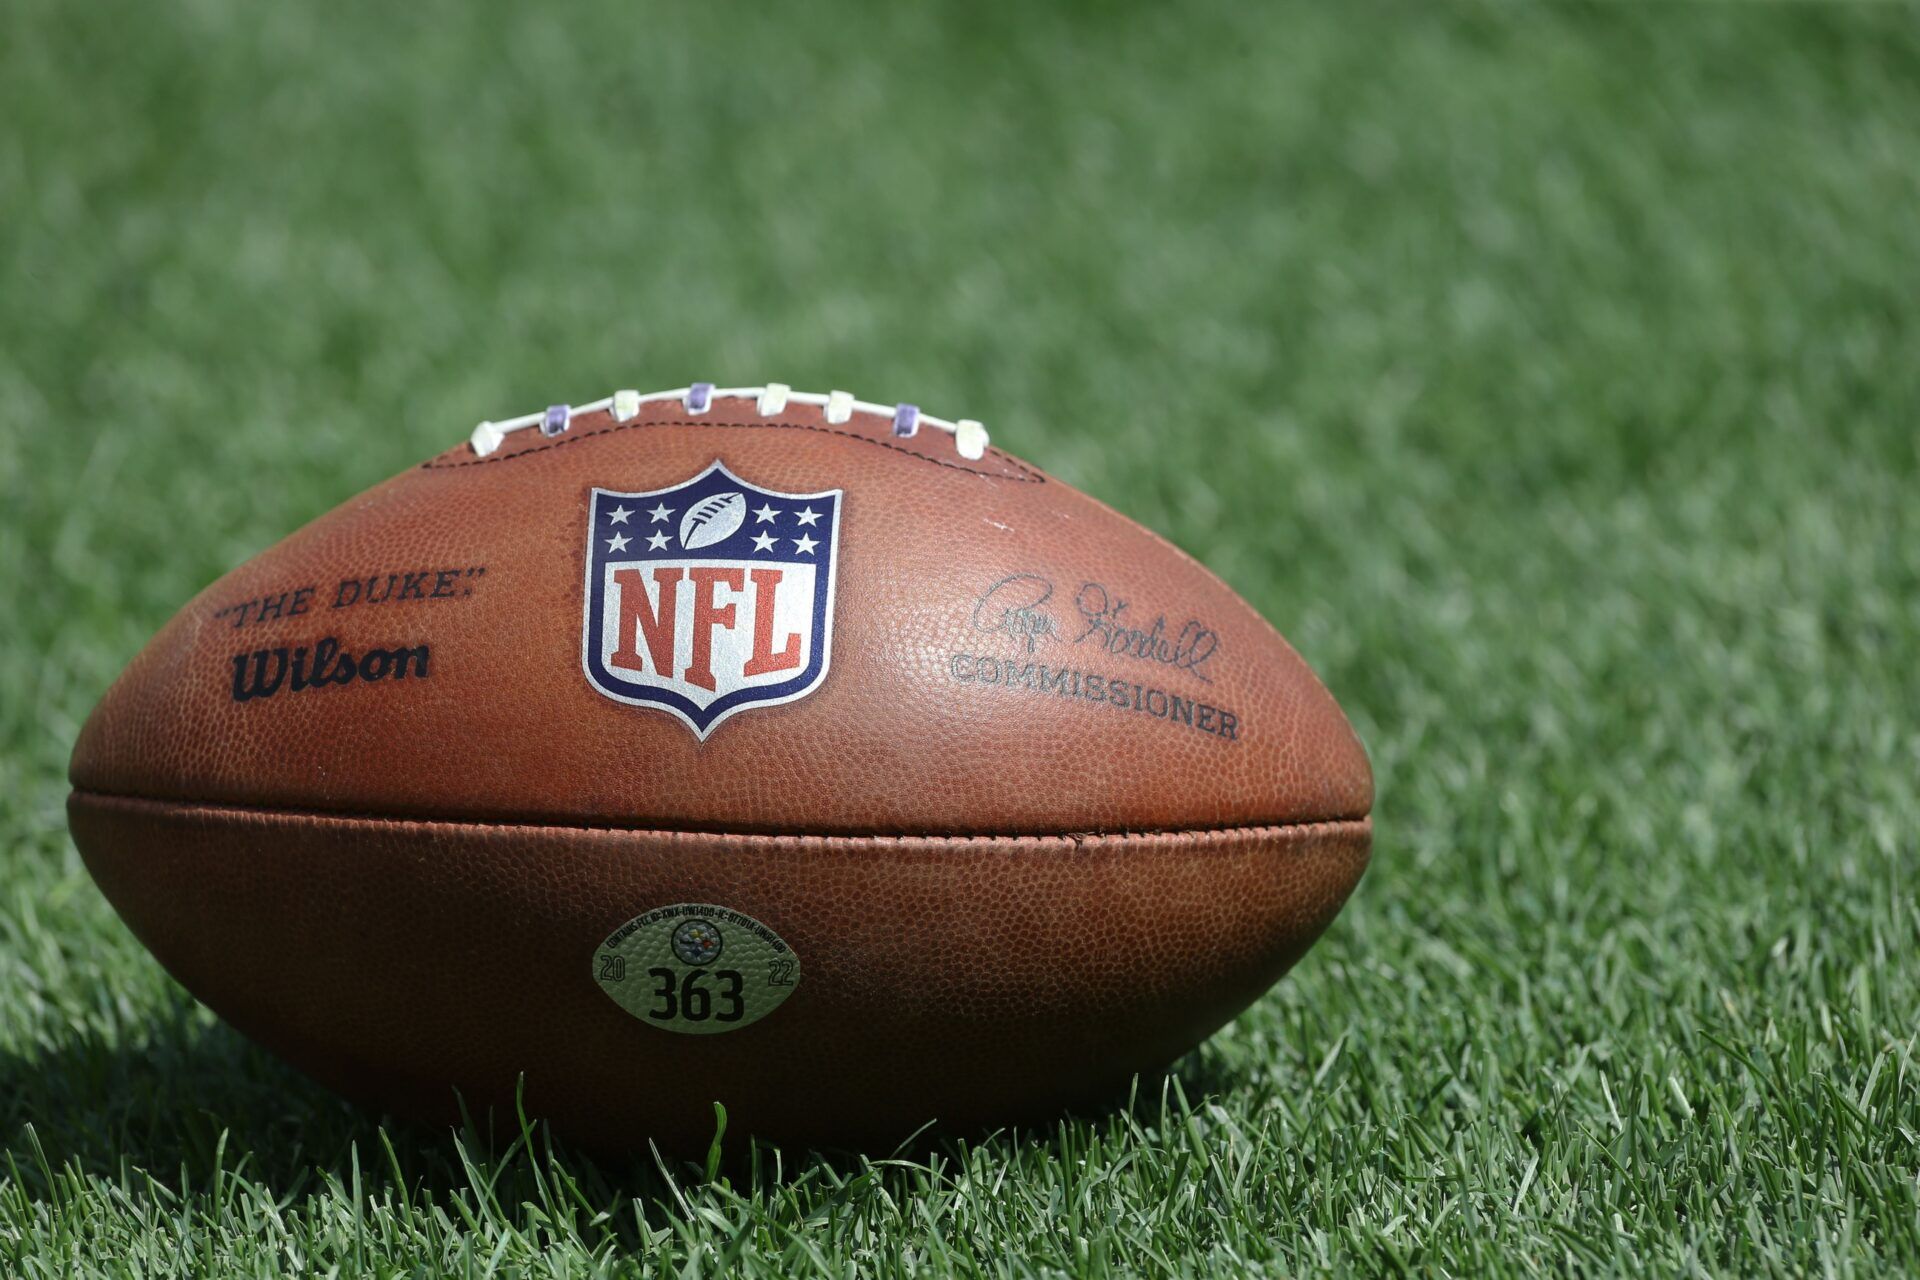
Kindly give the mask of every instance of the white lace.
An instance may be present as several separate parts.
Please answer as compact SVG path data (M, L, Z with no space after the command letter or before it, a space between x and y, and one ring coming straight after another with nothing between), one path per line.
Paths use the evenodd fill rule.
M762 417L777 415L792 403L824 407L827 422L845 424L855 412L890 419L892 435L907 439L924 426L953 433L958 454L971 461L983 458L989 435L980 422L968 419L950 421L927 415L911 404L889 406L857 400L850 392L836 390L826 394L795 392L785 384L771 383L761 387L715 389L711 384L698 383L675 390L645 394L623 389L604 399L580 405L554 405L546 410L503 421L483 421L474 428L469 441L475 455L485 457L498 449L508 433L536 426L547 436L559 436L569 429L573 415L606 411L617 421L630 421L646 404L679 401L690 416L704 415L718 399L752 399Z

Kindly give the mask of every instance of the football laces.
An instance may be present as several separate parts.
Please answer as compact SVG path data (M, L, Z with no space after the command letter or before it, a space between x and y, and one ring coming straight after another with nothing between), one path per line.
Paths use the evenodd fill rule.
M511 432L537 427L545 438L557 438L569 430L574 416L605 411L617 422L631 421L648 404L679 402L688 416L705 416L717 400L752 399L761 418L780 414L790 403L821 407L828 424L847 424L856 413L887 418L894 438L912 438L925 426L954 435L955 449L966 460L982 459L990 438L981 422L971 419L947 420L923 413L916 405L905 402L890 406L859 400L850 391L834 390L824 394L797 392L786 384L772 383L756 387L717 388L711 383L700 382L678 389L644 394L625 388L607 397L581 405L554 404L541 411L502 421L482 421L471 432L470 445L475 456L485 457L497 451Z

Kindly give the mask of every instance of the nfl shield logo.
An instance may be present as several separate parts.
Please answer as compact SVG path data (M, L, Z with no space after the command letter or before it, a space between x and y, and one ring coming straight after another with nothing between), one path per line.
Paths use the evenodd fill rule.
M585 674L594 688L611 699L673 713L703 741L724 719L743 709L791 702L813 692L825 678L830 658L840 490L797 495L760 488L735 476L719 461L679 486L638 493L593 489L589 521L583 647Z

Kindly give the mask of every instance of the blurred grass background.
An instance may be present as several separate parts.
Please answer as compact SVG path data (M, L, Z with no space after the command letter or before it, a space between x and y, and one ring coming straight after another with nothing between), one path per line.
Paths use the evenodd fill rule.
M1910 5L871 5L145 4L7 0L0 15L0 937L0 1273L684 1274L1674 1271L1897 1274L1920 1270L1920 914L1913 875L1920 835L1920 10ZM286 531L494 417L694 379L851 390L985 420L999 443L1162 531L1224 575L1293 640L1342 699L1374 752L1380 788L1376 866L1330 935L1289 980L1130 1111L880 1165L783 1151L732 1177L379 1126L264 1058L174 989L93 890L64 832L64 756L92 700L179 602Z

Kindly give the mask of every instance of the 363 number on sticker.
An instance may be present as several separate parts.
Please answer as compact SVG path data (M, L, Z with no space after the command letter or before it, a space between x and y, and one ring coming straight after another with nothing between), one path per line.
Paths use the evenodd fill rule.
M649 1025L684 1034L716 1034L748 1025L777 1009L799 984L800 958L769 927L742 913L714 904L684 903L653 909L625 923L597 951L593 979L620 1007Z
M646 1016L653 1021L672 1022L682 1017L690 1021L705 1021L710 1017L721 1023L741 1022L746 1008L742 996L743 980L740 971L728 969L712 971L694 969L681 974L670 968L659 967L649 970L649 977L655 980L656 1005L648 1009ZM718 985L719 1008L715 1009L714 994L702 981L710 975Z

